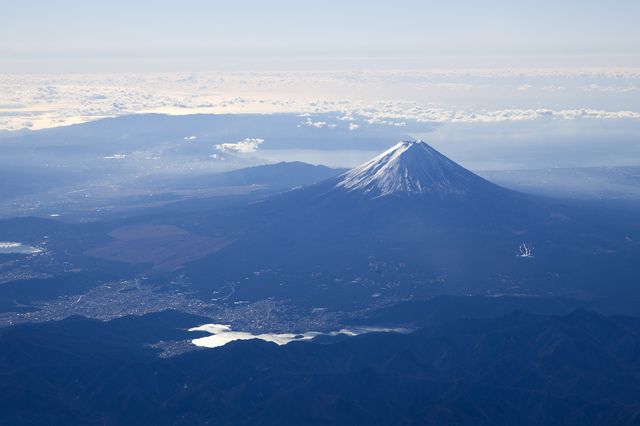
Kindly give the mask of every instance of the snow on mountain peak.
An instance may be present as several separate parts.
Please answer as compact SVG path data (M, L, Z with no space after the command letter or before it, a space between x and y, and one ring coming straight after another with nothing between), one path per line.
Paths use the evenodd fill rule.
M376 197L399 193L412 194L429 194L441 196L461 196L470 192L479 185L484 187L488 182L452 161L421 140L401 142L372 160L340 176L340 180L336 187L343 187L350 192L359 190L370 196Z

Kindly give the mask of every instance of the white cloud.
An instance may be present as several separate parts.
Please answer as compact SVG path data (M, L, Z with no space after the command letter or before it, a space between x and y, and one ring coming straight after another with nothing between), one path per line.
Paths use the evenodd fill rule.
M444 83L439 83L435 85L437 87L449 89L462 90L468 90L472 88L473 88L473 86L469 84L458 83L446 82L442 82Z
M250 138L235 143L231 143L217 144L215 148L224 152L249 153L255 152L260 144L264 142L264 139Z
M640 68L575 68L571 69L488 69L379 71L172 73L77 75L0 75L0 130L37 129L84 122L101 118L140 113L190 114L199 113L294 113L306 118L306 125L320 128L329 126L326 122L311 120L311 113L332 113L339 120L354 121L356 117L375 123L398 124L412 120L423 122L469 122L535 119L541 115L529 109L533 101L536 108L552 111L556 119L576 117L575 113L558 113L588 107L599 113L586 113L587 117L602 118L633 115L640 112L634 97L640 85ZM535 99L513 96L516 90L524 91L530 88L542 88L531 92ZM561 99L555 92L562 90Z
M310 119L312 118L307 118L307 120L304 124L308 125L309 126L313 126L317 128L320 128L327 124L326 122L314 122Z
M349 130L352 131L358 129L360 126L358 124L350 123L349 126Z

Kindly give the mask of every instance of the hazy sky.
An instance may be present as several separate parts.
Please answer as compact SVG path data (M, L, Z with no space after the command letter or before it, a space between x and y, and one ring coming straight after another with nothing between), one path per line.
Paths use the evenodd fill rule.
M303 69L500 67L529 66L640 66L640 0L584 1L479 1L475 0L427 1L326 0L322 1L139 1L1 0L0 6L0 73L137 72Z

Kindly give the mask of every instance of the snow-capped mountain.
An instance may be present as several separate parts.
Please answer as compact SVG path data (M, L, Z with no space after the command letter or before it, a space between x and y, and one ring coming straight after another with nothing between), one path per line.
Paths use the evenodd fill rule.
M194 284L208 291L232 292L228 283L233 283L233 300L258 300L270 297L285 298L316 306L366 306L386 296L393 298L430 297L437 294L521 294L542 295L562 289L567 292L599 289L602 282L610 283L615 275L620 294L634 276L624 253L637 250L632 239L620 239L632 226L633 216L620 216L620 230L603 233L598 226L608 215L560 200L544 199L510 190L491 183L458 165L421 141L401 143L361 166L328 180L252 203L219 216L190 222L212 227L193 231L214 236L227 235L235 241L218 252L190 264L184 269Z
M370 197L405 194L409 195L428 194L442 197L449 196L463 196L473 191L498 187L462 167L440 153L421 140L400 142L374 159L339 176L336 188L345 188L348 192L359 191Z

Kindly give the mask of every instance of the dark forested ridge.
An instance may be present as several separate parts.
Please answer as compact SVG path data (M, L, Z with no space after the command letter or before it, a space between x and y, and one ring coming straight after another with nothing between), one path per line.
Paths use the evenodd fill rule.
M172 312L102 322L75 317L60 322L19 326L2 331L0 348L1 402L2 424L345 424L637 424L640 420L640 320L628 317L606 317L581 308L564 315L538 315L515 311L504 316L483 319L461 318L420 328L410 334L373 333L355 337L324 339L322 343L296 342L283 346L258 340L236 341L220 348L200 350L168 358L157 358L157 351L145 345L163 339L182 339L189 333L178 328L196 325L207 319Z

